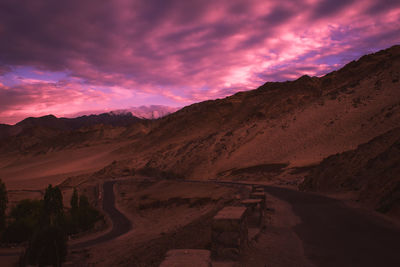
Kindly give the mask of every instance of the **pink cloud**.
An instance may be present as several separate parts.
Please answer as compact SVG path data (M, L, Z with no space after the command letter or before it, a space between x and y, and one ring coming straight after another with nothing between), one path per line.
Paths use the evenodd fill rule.
M78 111L103 102L104 104L110 97L103 93L96 92L89 90L82 90L76 84L64 83L60 88L58 84L50 83L34 83L32 84L24 84L13 87L8 87L0 84L0 121L6 123L13 123L24 118L29 114L29 116L40 116L50 114L56 114L60 116Z
M9 86L7 90L15 91L13 98L18 99L32 99L32 92L36 96L29 109L8 104L7 114L33 115L39 112L62 113L63 106L70 106L78 112L85 108L96 108L102 105L107 108L122 108L142 104L160 104L180 106L198 101L226 96L240 90L253 89L267 81L278 81L297 78L302 75L322 75L365 53L385 48L400 42L400 5L398 1L384 0L326 0L266 1L260 0L222 1L200 0L190 1L168 0L134 1L123 0L105 1L90 0L82 2L77 0L63 1L56 4L46 1L25 1L23 5L11 0L4 0L0 12L0 33L6 42L0 42L0 81L4 87L11 82L7 73L12 73L15 66L28 66L33 68L38 77L22 77L18 85ZM54 82L39 76L54 72L63 72L66 76L55 87ZM61 91L76 100L58 96ZM92 107L86 107L84 102L91 103Z

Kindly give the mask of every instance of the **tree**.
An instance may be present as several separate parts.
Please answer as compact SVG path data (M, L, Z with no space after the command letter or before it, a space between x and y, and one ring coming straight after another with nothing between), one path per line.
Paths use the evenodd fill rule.
M71 213L76 213L76 212L78 209L79 206L78 199L79 201L78 197L78 193L76 189L77 188L74 188L70 203L71 205Z
M50 225L54 225L60 222L59 221L63 216L63 199L61 191L58 186L54 187L50 184L46 190L45 192L44 201L44 208L45 218Z
M43 204L43 211L44 217L38 229L33 236L30 242L26 253L29 264L36 264L40 266L50 265L57 266L61 266L61 263L65 260L67 252L67 245L66 224L63 211L63 200L61 190L56 186L49 185L45 192Z
M0 178L0 232L5 226L6 212L8 200L6 187Z
M90 207L89 201L88 199L85 195L81 195L79 198L79 208L84 209Z
M31 238L35 230L37 230L39 226L43 212L43 201L26 199L20 201L16 206L12 208L10 214L11 224L10 222L5 230L2 238L4 242L13 243L18 243L22 242L27 241Z
M71 199L71 203L70 220L68 227L69 227L69 233L75 233L88 230L94 226L94 225L101 217L100 213L90 205L88 198L84 195L80 195L80 197L75 189ZM79 198L79 203L77 202Z

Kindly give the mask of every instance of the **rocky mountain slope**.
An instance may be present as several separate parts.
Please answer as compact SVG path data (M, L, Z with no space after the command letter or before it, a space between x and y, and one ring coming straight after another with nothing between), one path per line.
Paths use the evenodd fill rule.
M277 163L292 166L299 166L317 163L327 156L355 148L359 145L400 125L400 46L395 46L389 49L365 56L348 64L341 69L319 78L304 76L294 81L274 83L269 82L253 91L241 92L227 98L199 103L184 108L156 122L150 133L118 152L130 153L132 158L132 166L139 168L144 166L164 170L172 170L186 177L199 179L224 178L244 170Z

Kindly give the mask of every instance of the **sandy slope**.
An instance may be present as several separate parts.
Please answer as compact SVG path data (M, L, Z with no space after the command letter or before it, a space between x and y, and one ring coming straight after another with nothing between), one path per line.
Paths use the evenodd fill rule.
M125 143L114 143L112 144L105 144L94 146L67 149L59 151L49 152L45 154L35 155L11 155L5 156L0 159L1 165L0 172L0 176L6 184L9 190L30 189L42 189L50 183L57 184L63 181L68 177L84 173L90 173L96 171L106 165L119 158L119 157L111 152Z

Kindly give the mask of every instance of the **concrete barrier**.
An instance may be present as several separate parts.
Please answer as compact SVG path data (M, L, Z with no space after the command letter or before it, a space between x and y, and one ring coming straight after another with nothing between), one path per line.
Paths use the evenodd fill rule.
M248 227L258 227L261 225L264 215L264 211L262 208L263 203L262 199L246 199L241 201L242 205L247 207L247 217Z
M160 267L186 267L190 266L203 267L211 267L211 254L209 250L189 249L177 249L175 250L171 250L166 253L166 257L164 261L160 265Z
M264 188L260 187L258 187L254 189L253 192L264 192Z
M263 192L254 192L250 194L250 198L253 199L260 199L262 200L261 207L263 211L266 207L266 194Z
M212 229L212 257L215 259L236 260L247 244L248 233L247 224L247 207L225 207L213 218Z
M264 192L264 186L260 185L253 185L252 188L252 192Z

